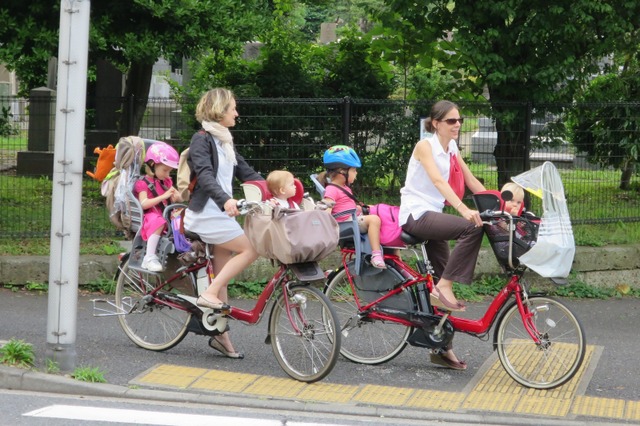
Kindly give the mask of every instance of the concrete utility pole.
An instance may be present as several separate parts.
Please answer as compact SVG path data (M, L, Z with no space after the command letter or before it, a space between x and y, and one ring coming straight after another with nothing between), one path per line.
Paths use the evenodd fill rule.
M56 362L61 371L71 371L75 369L76 351L75 346L76 338L79 262L84 144L90 5L90 0L61 0L58 63L53 178L51 228L46 358Z

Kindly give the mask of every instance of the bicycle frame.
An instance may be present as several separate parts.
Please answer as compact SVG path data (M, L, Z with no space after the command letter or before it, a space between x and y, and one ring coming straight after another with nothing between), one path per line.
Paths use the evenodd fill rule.
M473 319L458 317L445 311L440 311L437 307L433 307L434 313L445 314L453 326L454 330L471 334L481 335L489 331L500 312L512 295L514 296L525 327L528 333L535 342L539 342L538 333L533 323L529 320L532 315L525 306L523 302L523 295L525 291L520 283L518 274L514 273L507 283L495 297L481 318ZM387 292L379 298L363 306L358 296L352 274L349 272L348 263L356 253L356 249L348 248L342 248L342 264L346 271L350 286L355 298L356 304L361 312L366 311L371 319L391 321L407 326L418 326L406 319L382 312L374 310L375 306L409 288L413 288L423 282L431 292L434 285L432 275L428 272L423 275L416 271L403 261L399 256L391 254L384 254L385 260L393 262L394 268L402 272L404 276L409 278L405 283Z

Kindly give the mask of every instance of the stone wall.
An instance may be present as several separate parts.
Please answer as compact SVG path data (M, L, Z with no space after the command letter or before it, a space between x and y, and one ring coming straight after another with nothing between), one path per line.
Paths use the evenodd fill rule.
M576 279L591 285L601 287L614 287L620 285L628 285L633 288L640 289L640 245L627 245L623 246L591 247L578 247L574 261L573 270ZM1 256L0 261L0 284L24 284L28 282L41 283L48 281L49 256ZM117 269L117 256L80 256L79 284L83 284L114 275ZM239 276L238 281L259 281L271 276L275 269L269 260L261 258ZM500 275L500 269L490 249L482 249L476 267L476 277ZM320 263L324 270L329 270L340 264L339 252L337 252ZM548 279L540 277L531 271L526 277L528 282L541 285L551 283Z

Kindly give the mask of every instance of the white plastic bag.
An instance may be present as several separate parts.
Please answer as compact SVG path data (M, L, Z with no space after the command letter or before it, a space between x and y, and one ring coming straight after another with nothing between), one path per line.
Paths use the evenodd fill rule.
M569 275L575 254L575 243L562 182L559 174L552 162L545 162L540 166L512 178L513 181L531 193L542 198L543 213L536 243L531 249L519 258L520 262L542 276L552 278L564 278Z

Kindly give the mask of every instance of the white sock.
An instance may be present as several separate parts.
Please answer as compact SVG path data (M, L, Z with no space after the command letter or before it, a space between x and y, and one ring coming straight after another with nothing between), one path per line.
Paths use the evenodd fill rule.
M147 245L145 258L150 258L156 254L156 250L160 239L160 235L156 234L152 234L149 238L147 242Z

